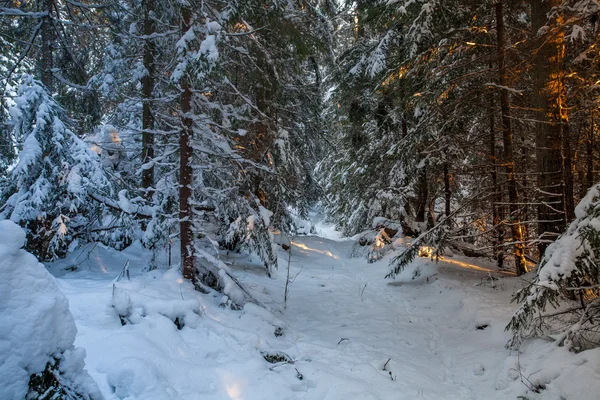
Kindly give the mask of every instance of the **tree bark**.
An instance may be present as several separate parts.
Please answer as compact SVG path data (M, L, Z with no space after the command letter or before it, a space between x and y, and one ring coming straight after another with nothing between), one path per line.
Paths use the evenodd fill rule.
M362 22L362 18L364 14L365 4L365 0L358 0L354 5L353 16L354 22L353 20L354 26L353 28L354 32L354 38L355 42L358 42L360 38L364 35L364 28Z
M416 209L416 222L425 222L428 203L428 193L427 174L427 170L425 165L419 173L418 192L418 203Z
M570 133L569 124L562 124L562 135L563 167L564 195L564 203L566 223L568 224L575 219L575 215L574 211L575 207L574 193L573 164L573 158L571 146Z
M451 178L449 172L449 165L448 161L444 161L444 184L445 206L445 214L448 218L449 217L451 213L451 193L450 182Z
M143 61L146 73L142 80L143 113L142 120L142 164L150 163L154 157L154 134L155 122L151 107L151 102L153 98L153 92L155 84L155 76L156 72L155 63L155 56L156 52L154 40L150 36L155 33L154 10L155 4L154 0L144 0L144 21L143 32L145 37L144 42L144 50ZM142 172L142 188L148 189L154 186L154 166L145 168ZM151 198L152 192L147 190L145 195Z
M508 93L506 89L500 89L500 97L502 117L504 156L504 162L506 171L509 202L509 207L512 237L514 245L515 268L517 275L521 275L527 272L524 254L524 248L522 228L518 203L518 197L513 154L513 134L511 125L510 108ZM498 1L495 5L497 24L498 69L498 82L501 87L507 87L505 59L505 34L503 14L503 3Z
M562 17L555 12L549 20L549 14L553 8L559 6L560 0L531 0L532 34L535 47L532 72L534 88L533 93L533 103L535 107L536 156L537 160L539 197L541 205L538 206L538 234L542 240L539 245L540 256L543 254L548 244L543 241L554 240L565 230L563 154L563 137L567 127L568 117L565 101L564 74L564 31L558 27L562 22ZM539 35L543 27L551 33Z
M181 128L179 142L180 152L179 199L179 206L181 254L182 271L184 278L194 282L196 278L195 267L195 258L194 239L192 229L192 210L191 205L193 174L191 163L192 151L190 140L193 134L193 121L190 116L191 108L191 100L192 94L189 83L186 77L182 78L180 101L182 130ZM182 19L181 34L183 35L190 29L191 11L184 6L182 9Z
M593 155L594 145L594 135L595 129L593 116L591 119L591 124L589 132L589 136L586 145L586 164L587 169L586 174L586 181L587 189L592 187L594 183L594 159ZM583 192L587 194L587 190Z
M522 190L521 188L522 197L521 199L524 204L521 210L521 217L522 221L529 221L530 211L529 207L530 199L530 190L528 182L528 176L524 173L521 180ZM521 132L521 155L522 171L526 170L529 148L526 143L525 132ZM530 231L529 226L524 223L522 227L523 235L523 239L526 243L529 239ZM525 250L527 253L527 248Z
M53 86L53 73L52 71L54 62L53 55L54 30L52 17L53 9L53 0L46 0L44 3L44 11L48 14L42 18L41 39L42 37L41 58L41 80L43 84L52 95L54 87Z
M489 146L491 169L491 177L493 190L492 203L492 220L495 232L493 240L494 254L498 268L503 268L504 264L504 236L505 232L501 214L502 193L498 185L497 169L498 159L496 152L496 126L494 114L495 108L495 104L493 92L490 92L488 107L490 130L490 139Z

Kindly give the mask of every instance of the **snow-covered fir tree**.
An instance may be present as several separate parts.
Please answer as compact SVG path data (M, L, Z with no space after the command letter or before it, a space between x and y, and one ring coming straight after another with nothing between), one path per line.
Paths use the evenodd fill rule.
M600 313L600 185L596 184L587 193L575 210L576 217L567 230L559 239L548 247L532 281L514 297L522 305L507 327L515 335L510 345L517 346L526 338L537 337L549 338L574 351L580 351L597 346L600 334L600 323L598 318Z
M26 247L43 261L64 256L70 245L79 238L83 239L103 219L102 210L91 196L92 192L110 194L111 185L100 164L100 160L90 147L73 133L65 122L63 109L52 98L41 84L30 75L24 75L21 80L14 106L10 108L11 135L19 146L18 161L2 182L2 219L9 219L26 228L28 238Z

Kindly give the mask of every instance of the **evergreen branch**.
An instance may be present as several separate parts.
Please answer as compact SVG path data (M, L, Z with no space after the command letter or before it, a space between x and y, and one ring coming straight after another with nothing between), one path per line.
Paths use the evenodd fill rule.
M90 198L98 202L103 204L112 209L116 211L121 212L135 216L137 218L144 219L153 218L153 215L145 210L137 210L133 212L129 212L124 210L117 202L112 199L106 197L95 193L89 193Z
M422 234L405 250L399 255L392 259L389 264L393 268L384 278L394 278L405 269L404 268L410 264L418 254L419 247L423 244L428 244L432 243L435 236L448 223L463 209L474 201L479 199L480 197L486 191L480 191L459 207L448 215L444 216L437 224ZM445 239L441 238L437 244L435 254L436 258L438 257Z

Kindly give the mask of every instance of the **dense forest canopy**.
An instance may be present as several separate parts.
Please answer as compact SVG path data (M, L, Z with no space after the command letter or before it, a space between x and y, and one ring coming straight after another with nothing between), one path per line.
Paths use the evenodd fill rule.
M396 234L412 238L411 245L391 259L388 277L395 277L419 254L437 258L450 253L492 259L498 268L520 276L535 270L529 284L514 297L523 305L509 325L515 335L511 345L517 346L527 337L551 334L575 350L598 346L600 240L598 178L600 147L598 143L600 4L597 0L203 0L172 1L138 0L0 0L0 220L12 220L26 232L25 248L43 262L58 260L85 244L98 242L121 251L136 241L157 253L178 244L183 277L195 283L197 290L227 292L239 283L219 258L219 251L240 251L257 255L269 276L278 268L276 236L308 233L301 223L317 208L346 236L354 236L372 263L389 251ZM544 317L547 306L572 305L567 312ZM246 291L238 303L252 301Z

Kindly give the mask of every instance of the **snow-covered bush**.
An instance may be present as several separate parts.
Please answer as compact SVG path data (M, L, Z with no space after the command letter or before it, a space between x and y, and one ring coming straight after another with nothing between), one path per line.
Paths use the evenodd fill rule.
M372 263L377 261L384 257L387 253L393 249L392 243L394 238L403 231L401 223L381 217L377 217L372 220L371 228L361 233L356 240L351 253L351 257L366 257L369 262Z
M63 111L41 84L30 75L23 75L15 101L15 106L10 108L12 135L20 146L17 165L9 172L8 177L0 182L0 219L10 219L25 228L27 233L27 249L43 260L50 260L64 255L70 245L83 231L100 218L98 204L90 198L90 193L110 192L110 185L102 169L98 156L65 125Z
M45 392L46 398L75 399L100 399L99 389L84 369L85 350L73 346L77 330L65 296L60 291L54 279L33 255L21 249L25 242L25 232L14 223L6 220L0 222L0 305L0 399L10 400L35 399Z
M369 263L377 262L391 250L392 238L386 233L385 229L367 230L360 234L353 247L351 254L352 257L366 257Z
M575 210L576 218L562 236L547 248L536 275L529 285L517 293L515 297L522 305L507 327L515 334L510 344L517 345L526 338L536 336L552 338L560 345L576 351L598 346L600 340L600 183L591 188Z
M256 199L252 205L252 198L247 198L236 196L234 192L233 194L225 198L219 207L222 226L226 226L227 230L222 234L221 245L230 250L237 251L245 249L259 256L263 262L269 275L277 268L277 256L273 246L273 238L268 229L270 225L270 219L274 213L263 207Z

